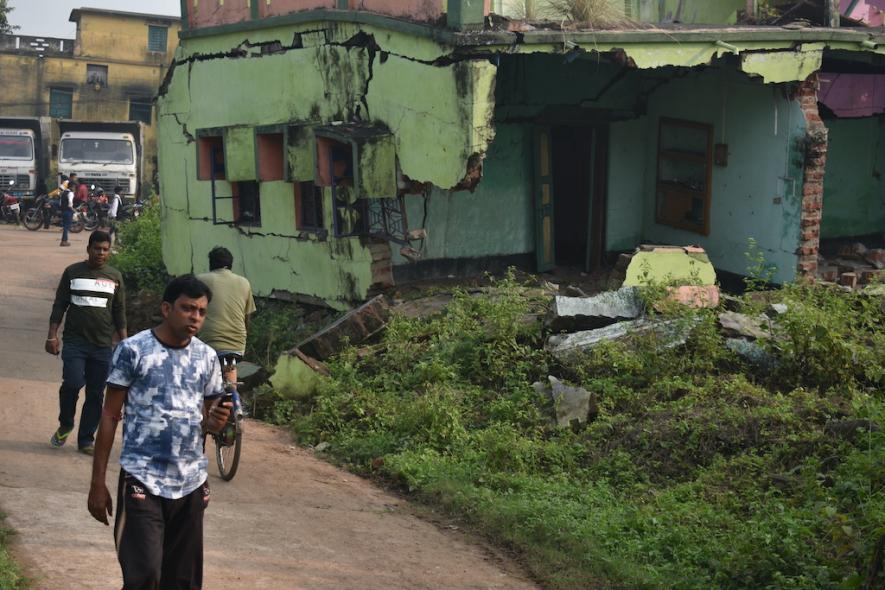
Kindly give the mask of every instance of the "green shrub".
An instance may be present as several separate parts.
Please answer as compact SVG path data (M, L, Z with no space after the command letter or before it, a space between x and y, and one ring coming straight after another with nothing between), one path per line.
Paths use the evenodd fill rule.
M121 271L128 293L134 293L145 290L162 293L169 278L162 257L160 230L160 208L155 202L150 202L138 219L124 222L118 224L115 248L109 263Z
M306 443L329 442L331 455L359 472L379 474L392 484L473 524L494 541L515 549L547 588L858 588L867 583L875 549L885 531L885 399L881 388L885 361L882 312L876 299L809 286L792 286L775 295L790 306L768 351L776 358L775 369L762 373L725 348L713 311L690 312L650 301L650 309L662 309L690 332L684 346L670 346L666 339L648 336L604 344L565 366L544 352L538 324L524 319L542 307L509 276L481 295L457 293L444 314L426 321L395 317L373 356L347 351L330 363L332 377L308 406L292 405L294 431ZM583 429L558 429L550 424L551 401L536 394L530 383L554 374L584 387L595 396L595 418Z

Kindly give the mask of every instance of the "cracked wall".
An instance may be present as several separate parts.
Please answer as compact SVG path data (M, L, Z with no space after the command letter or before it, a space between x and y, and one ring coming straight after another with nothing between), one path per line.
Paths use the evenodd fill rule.
M405 177L417 183L429 183L444 190L458 186L487 151L494 134L492 120L495 67L486 60L454 57L450 49L427 39L343 23L316 23L250 32L184 40L158 100L164 221L163 240L164 259L172 274L206 269L206 253L216 245L225 245L235 253L237 269L250 279L257 295L285 292L301 294L341 308L366 296L373 284L372 253L356 238L337 238L295 231L293 184L285 181L261 182L261 227L212 225L211 182L196 180L196 132L202 129L235 128L246 131L268 125L326 125L341 121L384 126L391 131L400 170ZM240 155L254 143L244 135L225 131L231 149ZM228 166L240 181L254 175L255 165L243 166L243 157ZM231 220L231 200L217 200L217 217ZM325 218L328 229L333 215L330 194L326 188ZM230 182L216 182L218 195L232 195Z

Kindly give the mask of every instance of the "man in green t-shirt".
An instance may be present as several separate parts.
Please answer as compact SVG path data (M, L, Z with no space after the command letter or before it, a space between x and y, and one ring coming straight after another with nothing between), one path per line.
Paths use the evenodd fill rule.
M118 270L106 264L110 250L110 237L105 231L95 231L89 237L87 249L88 259L68 266L64 271L59 282L50 318L48 335L44 347L47 353L58 355L60 351L63 362L63 375L59 393L60 411L58 428L49 441L54 448L62 447L73 428L79 392L85 385L86 395L81 414L77 438L78 450L91 455L94 447L94 437L100 418L105 386L113 343L126 338L125 297L122 276ZM58 330L65 315L64 346L60 346Z
M209 303L205 321L198 337L221 355L234 353L240 355L244 354L246 346L248 318L256 309L249 280L232 272L233 257L230 251L223 247L217 246L209 254L209 264L210 272L198 275L198 279L206 284L212 292L212 299Z

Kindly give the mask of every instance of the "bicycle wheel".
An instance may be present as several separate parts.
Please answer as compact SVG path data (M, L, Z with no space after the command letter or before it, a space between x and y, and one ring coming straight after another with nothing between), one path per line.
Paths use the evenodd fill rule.
M36 208L30 208L25 214L22 220L22 222L26 229L33 231L37 231L43 225L43 216L41 211Z
M213 436L215 444L217 465L220 477L225 481L229 481L236 475L242 447L243 420L232 414L221 433Z

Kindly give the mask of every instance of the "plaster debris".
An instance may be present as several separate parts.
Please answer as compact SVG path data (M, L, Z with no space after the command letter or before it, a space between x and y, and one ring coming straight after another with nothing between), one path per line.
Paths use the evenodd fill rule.
M644 307L637 288L631 287L627 287L614 291L605 292L592 297L575 297L555 296L551 310L548 326L553 332L593 329L600 328L620 321L636 319L642 314Z
M566 385L554 376L548 376L548 383L537 382L532 385L536 392L551 399L554 405L555 416L554 420L558 427L568 428L576 424L586 424L596 412L596 403L595 396L583 388Z

